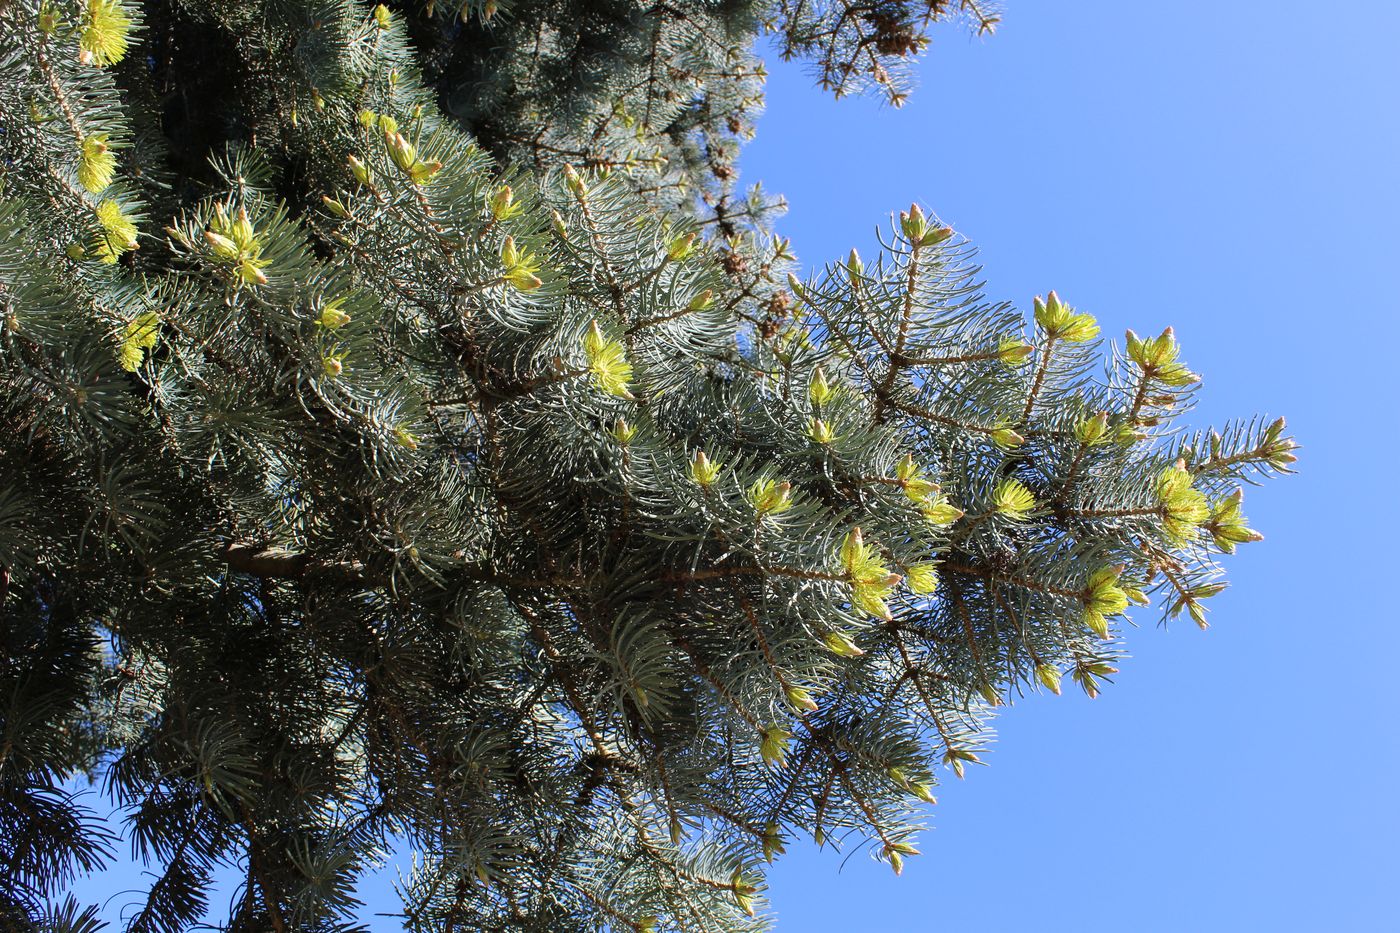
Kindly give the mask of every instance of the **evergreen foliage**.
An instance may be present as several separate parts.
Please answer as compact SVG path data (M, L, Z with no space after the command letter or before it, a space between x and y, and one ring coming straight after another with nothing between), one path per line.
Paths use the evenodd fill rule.
M992 25L977 5L547 2L392 10L348 0L8 0L0 19L0 929L96 930L95 910L64 897L69 880L112 859L118 842L65 782L90 772L124 808L126 834L157 878L126 919L130 931L188 930L206 912L217 867L237 864L245 882L222 928L241 931L354 930L355 881L395 839L419 853L402 891L409 930L747 930L764 928L763 867L796 833L871 847L898 872L941 772L977 763L991 709L1026 688L1060 692L1064 673L1092 696L1112 673L1128 604L1153 602L1205 625L1205 601L1223 588L1216 557L1258 537L1243 518L1239 487L1293 463L1283 422L1245 421L1199 435L1175 427L1196 386L1170 331L1105 351L1094 319L1049 294L1029 320L980 294L968 243L915 206L897 218L872 262L853 254L807 282L767 223L773 201L734 194L734 158L762 96L752 37L765 24L841 91L866 81L903 94L896 68L932 21L958 14Z

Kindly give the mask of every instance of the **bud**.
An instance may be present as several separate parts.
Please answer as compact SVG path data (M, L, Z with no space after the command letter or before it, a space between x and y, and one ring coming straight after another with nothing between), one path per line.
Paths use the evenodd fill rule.
M698 450L694 453L690 466L690 474L693 481L703 488L708 488L713 484L718 475L722 465L709 459L703 450Z
M965 762L980 763L978 756L973 752L960 748L948 747L942 757L943 762L951 767L959 779L965 778Z
M1049 337L1070 342L1082 342L1090 340L1099 333L1099 327L1091 315L1074 312L1072 308L1062 303L1055 292L1051 291L1043 301L1038 295L1033 302L1035 319Z
M709 289L705 289L691 300L687 306L687 310L694 312L706 310L713 306L713 292Z
M388 8L383 4L379 4L374 9L373 14L377 28L381 30L387 30L391 27L392 21L392 17Z
M231 238L209 230L204 230L204 237L216 258L226 261L236 261L239 257L239 249L237 245Z
M508 220L519 214L523 208L514 200L512 188L508 185L504 185L492 195L490 202L490 209L493 219L499 222Z
M737 905L750 917L754 917L753 896L757 892L757 888L745 878L742 872L742 866L736 868L731 878L731 890Z
M794 274L790 272L786 275L789 288L796 300L800 302L804 297L805 289L800 279Z
M605 338L595 319L583 340L585 354L594 384L605 393L630 400L635 398L628 388L633 371L620 341ZM531 287L528 280L519 282L516 278L524 273L538 285L538 280L529 274L533 269L525 254L521 254L513 271L508 271L508 279L518 288ZM506 237L507 243L514 255L513 239Z
M1075 428L1075 436L1084 447L1095 447L1109 442L1108 419L1107 412L1100 412L1092 417L1078 422Z
M954 234L952 228L931 223L927 221L918 205L914 203L908 212L900 214L901 229L907 239L916 247L931 247L948 239Z
M1007 337L1002 339L998 345L997 356L1002 363L1011 366L1018 366L1023 364L1034 351L1034 347L1018 338L1012 337Z
M915 244L919 244L928 228L926 220L920 207L916 204L912 204L908 212L900 213L900 225L905 237Z
M791 737L791 732L782 726L775 724L764 729L761 734L760 753L764 763L772 767L783 768L786 764L786 760L788 741Z
M619 445L626 446L630 443L637 433L637 427L630 425L624 418L619 418L616 422L612 431L612 435Z
M237 268L237 278L242 284L253 285L264 285L268 284L268 277L261 269L268 263L264 260L257 260L250 257L246 257L239 261Z
M779 514L788 510L791 506L791 484L787 482L779 483L769 477L755 481L748 491L748 498L760 517Z
M846 268L853 283L863 274L863 263L857 251L853 248L850 253L846 264Z
M326 302L323 306L316 323L320 326L329 330L335 330L350 322L350 316L341 309L345 299L342 297Z
M327 196L322 196L323 205L334 215L343 219L351 218L351 214L341 201Z
M693 253L695 248L696 234L690 233L672 239L667 248L667 256L669 260L677 262L683 261Z
M818 366L814 370L809 383L809 396L814 405L821 406L830 400L834 391L827 380L822 368Z
M229 227L229 236L237 246L240 253L256 255L260 250L254 229L245 207L240 206L236 217Z
M568 188L578 199L583 199L586 192L586 188L584 182L572 165L565 164L563 171Z
M104 200L97 207L95 211L101 230L90 251L101 263L114 264L122 253L138 249L137 229L120 205L113 200Z
M1247 521L1241 511L1243 495L1243 489L1236 489L1231 495L1214 506L1210 518L1205 527L1211 534L1216 545L1225 553L1233 553L1237 544L1256 542L1264 539L1260 533L1247 527Z
M924 519L931 524L940 526L953 524L964 516L964 511L954 506L943 496L939 495L931 502L925 505L922 511Z
M816 711L819 707L808 690L800 686L788 684L784 689L785 698L788 704L798 711Z
M1060 682L1061 675L1058 669L1050 664L1042 662L1036 665L1035 672L1036 678L1049 690L1059 696L1061 692Z
M395 443L404 448L410 450L416 450L419 445L419 438L405 426L401 425L395 425L391 430L391 436Z
M372 176L369 167L354 155L351 155L346 158L349 165L353 176L358 183L365 186L370 186Z
M808 435L816 444L827 445L833 443L836 438L833 429L824 420L815 418L808 418Z
M828 650L839 656L850 658L859 657L865 653L851 639L841 632L833 630L823 637L823 641Z
M343 373L343 366L342 357L335 355L328 355L322 358L322 366L324 375L331 378L337 378Z
M1008 427L998 427L991 432L990 437L995 445L1004 449L1013 449L1024 444L1025 438L1014 430Z
M539 264L528 250L518 249L512 236L508 235L504 239L501 250L501 261L504 268L503 279L519 291L530 291L540 287L541 281L535 273L539 271ZM593 327L597 327L595 320ZM630 366L628 374L630 378Z
M401 171L407 173L417 161L417 156L415 147L407 141L401 133L390 131L385 131L384 136L386 148L392 160Z
M79 60L81 64L101 68L118 63L125 58L129 47L129 34L133 21L119 0L86 0L83 4L83 26L79 36Z
M781 855L786 851L778 831L778 827L775 821L769 821L765 826L762 841L763 856L767 862L771 863L776 855Z

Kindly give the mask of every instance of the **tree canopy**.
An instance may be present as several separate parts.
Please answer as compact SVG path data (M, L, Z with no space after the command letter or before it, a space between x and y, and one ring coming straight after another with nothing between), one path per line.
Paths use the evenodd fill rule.
M1112 673L1133 603L1206 624L1206 602L1224 587L1217 558L1258 537L1242 515L1242 485L1289 469L1295 450L1280 418L1193 432L1179 425L1198 385L1170 331L1106 345L1094 318L1051 292L1024 314L981 293L970 243L916 204L891 219L879 256L851 255L806 278L773 223L781 200L738 187L737 156L762 102L761 30L833 90L908 94L908 63L944 18L989 31L996 16L974 0L910 3L572 0L373 6L351 0L10 0L0 4L0 928L93 931L97 911L64 895L73 875L109 864L119 842L68 782L88 773L123 807L123 831L157 877L126 917L129 931L189 930L206 912L219 866L237 865L243 885L219 927L234 931L355 930L355 883L386 844L406 844L418 855L403 891L403 926L413 930L745 931L766 928L763 869L798 834L870 850L899 871L940 778L977 762L991 710L1024 690L1099 692Z

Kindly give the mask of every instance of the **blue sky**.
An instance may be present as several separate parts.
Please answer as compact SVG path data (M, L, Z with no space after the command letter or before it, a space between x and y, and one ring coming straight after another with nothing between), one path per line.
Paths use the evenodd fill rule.
M800 67L770 60L769 109L743 159L744 176L788 197L792 210L779 226L809 266L875 248L874 226L915 199L980 245L989 296L1024 306L1049 289L1098 316L1108 334L1175 327L1187 362L1206 379L1196 424L1259 413L1287 415L1303 449L1299 475L1247 494L1245 511L1268 538L1229 561L1232 588L1216 600L1208 633L1184 623L1163 631L1143 612L1117 683L1099 698L1032 696L1002 715L989 765L944 785L921 850L898 879L859 850L850 859L795 844L772 871L770 895L781 933L936 930L1328 931L1393 929L1400 809L1395 677L1400 651L1393 605L1396 436L1395 333L1400 317L1400 114L1394 97L1400 85L1400 3L1350 2L1343 17L1306 2L1166 3L1008 1L1004 28L985 42L943 27L920 68L921 86L901 112L864 99L830 100ZM84 884L77 893L103 898L137 881L130 867Z
M1208 424L1257 412L1285 415L1303 446L1298 475L1246 493L1246 513L1267 538L1228 562L1232 588L1216 599L1210 631L1179 623L1164 631L1144 612L1117 682L1099 698L1032 696L1002 715L989 765L943 785L918 857L897 878L861 851L850 858L793 846L769 879L780 933L955 929L1275 931L1395 929L1396 838L1400 838L1396 681L1400 644L1394 607L1397 443L1396 332L1400 319L1400 109L1400 3L1349 2L1343 15L1313 2L1007 2L1004 27L985 41L943 27L919 68L920 88L899 112L867 99L830 100L800 66L770 61L768 109L743 160L744 178L786 195L792 208L779 227L809 266L875 250L874 226L915 199L978 244L989 296L1023 306L1049 289L1099 318L1107 335L1175 326L1187 362L1206 379L1193 423Z

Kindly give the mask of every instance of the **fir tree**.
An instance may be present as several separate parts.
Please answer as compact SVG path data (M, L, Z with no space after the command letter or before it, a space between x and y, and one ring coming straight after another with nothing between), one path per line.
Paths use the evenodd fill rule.
M1106 349L1095 320L1050 292L1027 318L979 293L969 244L916 205L893 220L878 258L851 257L802 282L763 193L735 194L734 157L761 99L761 69L749 46L765 26L838 92L874 83L897 101L928 23L958 15L987 30L995 18L977 4L521 2L396 9L345 0L10 0L0 5L0 816L0 929L95 930L94 910L64 898L71 877L109 862L117 842L64 782L87 771L126 808L126 832L157 878L127 918L132 931L186 930L205 912L216 865L236 863L245 875L227 930L352 930L355 881L393 839L419 853L402 905L410 930L744 930L764 928L763 867L797 835L871 846L898 872L941 774L977 763L991 709L1026 689L1100 691L1122 649L1118 628L1133 602L1206 623L1206 602L1223 588L1217 557L1259 537L1243 517L1240 487L1294 462L1281 419L1192 434L1175 425L1197 385L1170 331Z

